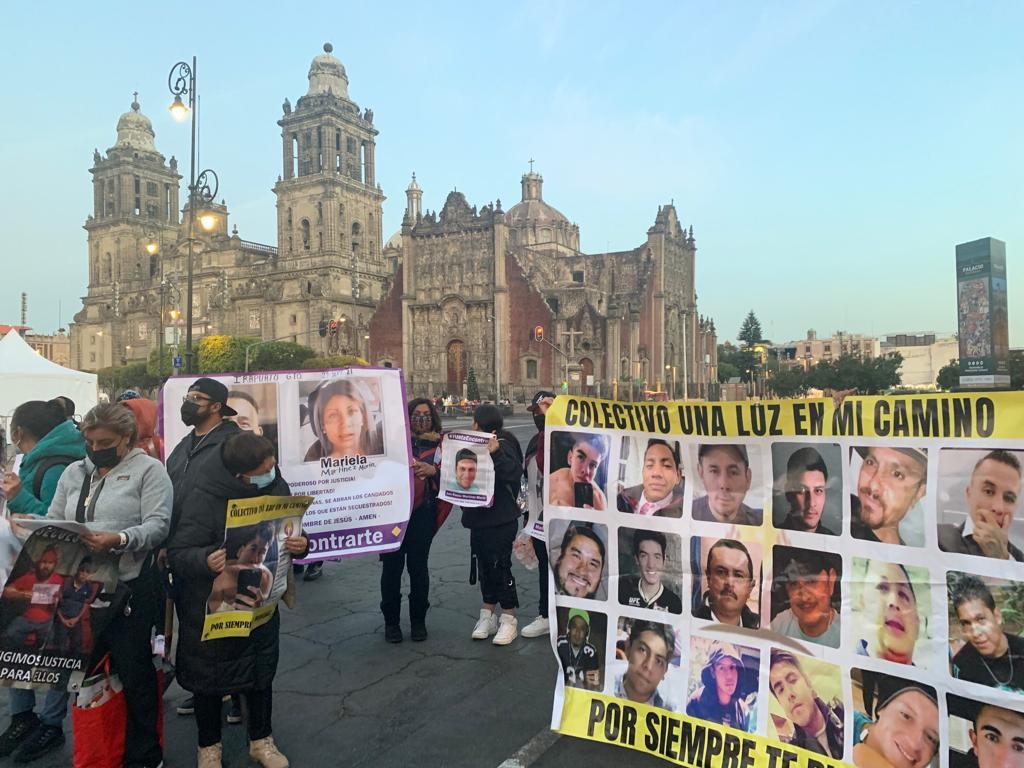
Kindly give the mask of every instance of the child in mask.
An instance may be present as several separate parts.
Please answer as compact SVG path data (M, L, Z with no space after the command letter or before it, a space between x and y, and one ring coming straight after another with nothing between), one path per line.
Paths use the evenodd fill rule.
M201 640L210 593L234 569L232 597L223 599L237 603L238 565L245 558L247 566L265 570L256 589L264 596L269 590L270 573L262 563L271 535L260 527L243 542L225 541L226 510L229 500L266 495L289 496L291 491L276 467L273 445L266 438L251 432L242 432L226 440L220 450L220 461L208 461L181 506L181 517L168 545L168 559L174 576L176 606L180 623L176 676L182 687L194 694L199 749L197 763L200 768L221 767L221 699L226 694L241 692L248 699L250 757L265 768L288 768L288 759L278 750L271 735L272 686L279 652L279 616L276 610L268 622L253 630L248 637ZM302 531L294 531L284 539L283 549L295 558L305 555L310 543Z

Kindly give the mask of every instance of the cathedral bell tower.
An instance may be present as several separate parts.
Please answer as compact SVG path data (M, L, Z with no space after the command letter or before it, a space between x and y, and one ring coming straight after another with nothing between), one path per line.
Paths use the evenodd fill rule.
M306 301L306 328L315 328L321 319L345 319L353 333L362 333L391 276L382 257L382 203L385 198L375 179L375 136L372 110L361 110L348 96L349 81L344 66L332 53L331 43L326 43L323 54L314 57L308 73L309 89L293 107L285 100L281 120L283 172L274 188L277 200L279 273L292 273L284 291Z
M136 94L129 108L118 120L116 143L104 155L94 150L92 169L95 209L83 225L88 234L88 289L71 330L71 365L79 369L92 370L145 358L157 342L161 324L159 303L137 298L159 294L164 254L175 244L179 217L179 175L174 157L168 163L155 146L155 135L150 120L141 113Z

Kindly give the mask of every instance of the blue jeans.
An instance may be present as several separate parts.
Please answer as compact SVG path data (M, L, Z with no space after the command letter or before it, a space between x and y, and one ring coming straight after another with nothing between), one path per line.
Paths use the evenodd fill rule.
M60 728L67 712L70 695L67 690L56 689L47 691L45 696L42 710L39 714L40 721L45 725ZM32 689L11 688L10 693L10 709L12 717L33 711L36 703L36 691Z

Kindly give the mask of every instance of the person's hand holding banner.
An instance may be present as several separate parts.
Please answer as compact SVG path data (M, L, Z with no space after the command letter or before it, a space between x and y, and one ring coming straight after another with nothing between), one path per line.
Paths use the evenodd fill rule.
M207 557L207 565L211 572L215 574L221 573L224 569L226 565L226 550L222 547L210 553Z
M284 545L287 552L292 555L300 555L304 553L308 546L308 538L300 535L301 536L292 536L285 539Z
M81 534L80 539L83 545L92 552L106 552L118 547L120 543L120 535L116 533L93 531Z

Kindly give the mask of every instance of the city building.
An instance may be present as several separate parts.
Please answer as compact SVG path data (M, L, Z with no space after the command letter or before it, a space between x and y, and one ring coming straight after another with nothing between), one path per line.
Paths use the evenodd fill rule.
M70 367L70 338L65 330L61 329L52 334L45 334L25 333L24 337L29 346L39 354L52 362L65 367Z
M277 197L277 245L245 241L229 223L229 207L223 199L194 214L210 227L193 225L193 340L212 333L295 340L318 351L360 354L375 364L402 366L411 394L465 394L471 369L485 397L520 397L541 386L594 395L626 397L701 396L718 377L714 322L698 313L695 288L695 242L692 227L683 227L673 203L656 207L651 226L630 250L590 255L581 252L579 228L542 198L543 178L532 170L522 177L522 200L506 212L498 201L477 208L453 190L438 213L422 210L423 192L413 175L401 230L385 242L382 229L383 192L376 180L374 113L350 100L348 73L327 44L309 67L307 92L293 105L285 99L279 124L282 139L281 172L273 189ZM153 129L136 99L118 121L115 145L93 157L94 210L87 220L89 283L71 330L70 365L89 371L148 358L153 350L175 348L183 339L190 209L181 205L179 164L158 152ZM338 335L325 340L316 335L321 321L337 320Z
M930 331L929 333L902 333L886 335L881 342L881 352L885 355L895 352L900 354L903 360L900 369L902 388L932 391L937 389L936 381L940 369L958 358L959 346L957 337L952 334L938 335Z
M837 330L829 338L819 338L815 329L809 329L805 339L793 341L775 346L782 364L795 365L802 365L805 370L823 361L834 360L844 356L851 356L863 360L870 359L879 356L881 349L879 338Z

